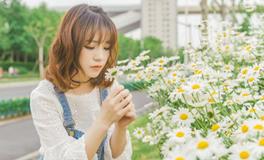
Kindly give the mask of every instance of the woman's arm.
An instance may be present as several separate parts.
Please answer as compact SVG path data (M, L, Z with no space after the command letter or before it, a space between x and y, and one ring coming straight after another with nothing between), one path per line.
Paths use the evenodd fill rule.
M109 127L109 126L100 119L97 119L88 130L88 131L85 138L85 148L88 159L92 159L93 158L101 143L106 135L107 131Z
M111 137L110 142L111 149L112 153L112 157L115 158L116 158L121 155L121 154L124 150L125 147L127 143L126 138L126 130L127 132L126 128L122 128L116 127Z

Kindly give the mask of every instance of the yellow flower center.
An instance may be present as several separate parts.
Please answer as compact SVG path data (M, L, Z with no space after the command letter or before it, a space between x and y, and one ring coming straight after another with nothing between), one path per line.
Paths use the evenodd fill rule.
M199 142L198 141L197 148L200 149L204 149L208 148L209 145L207 141L203 140Z
M230 66L225 66L226 71L227 70L230 70Z
M252 48L250 45L247 45L245 48L246 51L249 52L253 49Z
M248 69L244 68L246 69L244 69L240 72L244 75L246 75L248 73Z
M263 130L263 125L259 124L256 124L254 127L255 130Z
M262 95L260 99L263 100L264 100L264 94L263 97Z
M164 60L160 59L162 60L159 60L159 63L162 64L164 63Z
M259 141L259 146L264 146L264 138L260 138Z
M185 91L183 88L179 87L177 91L180 93L184 93Z
M230 46L228 45L227 46L226 44L225 49L227 52L230 48Z
M208 102L211 103L215 103L215 100L212 98L208 98Z
M215 132L216 131L221 127L217 124L213 124L215 125L212 125L211 130Z
M192 84L192 89L195 90L197 90L201 88L202 87L198 84L194 84L193 86Z
M248 80L249 83L250 81L250 83L256 80L255 79L254 77L250 77Z
M185 79L181 79L181 80L179 81L183 83L187 81Z
M180 131L176 133L176 137L184 137L185 135L185 133L181 131Z
M172 76L175 77L178 75L175 73L173 73Z
M255 66L253 70L256 71L260 70L260 66Z
M249 93L243 93L241 94L244 98L245 97L249 96Z
M241 151L240 154L240 158L243 159L248 159L250 155L248 151Z
M251 108L250 107L249 112L252 113L256 112L256 109L255 108Z
M176 160L185 160L185 158L183 157L179 156L174 159Z
M193 72L197 75L202 74L202 70L196 70Z
M163 67L159 67L159 71L163 71L165 69Z
M242 125L241 129L242 133L244 133L248 132L248 128L249 129L247 125Z
M180 115L180 119L183 120L187 120L188 119L188 115L184 113Z

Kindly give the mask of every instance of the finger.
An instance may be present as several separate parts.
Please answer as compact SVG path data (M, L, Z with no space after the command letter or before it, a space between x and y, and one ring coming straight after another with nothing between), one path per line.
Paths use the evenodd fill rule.
M130 111L132 106L130 105L126 106L128 107L123 108L120 112L121 117L122 117Z
M122 101L117 105L118 109L125 108L130 105L128 104L131 103L132 99L132 95L131 94L128 96Z
M131 110L124 115L127 117L133 117L135 115L134 111L131 111Z
M130 93L128 89L126 89L118 93L119 94L115 96L117 97L114 98L114 100L116 103L120 102L127 97Z
M112 98L119 94L119 91L120 93L123 89L124 91L124 86L123 85L119 85L113 89L110 93L108 97L108 98Z

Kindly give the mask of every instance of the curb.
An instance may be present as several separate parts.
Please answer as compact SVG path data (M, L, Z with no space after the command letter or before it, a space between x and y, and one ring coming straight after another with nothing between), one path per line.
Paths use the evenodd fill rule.
M6 120L0 121L0 126L2 126L12 123L20 121L31 118L31 114L29 115L28 115L20 117L10 119Z
M31 81L17 82L7 83L3 83L1 84L0 82L0 89L3 88L17 87L21 87L26 86L35 85L39 83L39 80L35 80L37 81Z
M21 157L14 160L36 160L39 154L39 151L37 150L33 152L32 152Z

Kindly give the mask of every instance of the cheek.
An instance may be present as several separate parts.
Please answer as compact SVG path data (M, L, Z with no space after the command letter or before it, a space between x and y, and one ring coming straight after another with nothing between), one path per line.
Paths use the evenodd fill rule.
M92 54L88 54L87 51L82 51L80 55L79 60L81 67L85 70L89 65L89 61L90 61L92 57L90 55Z

